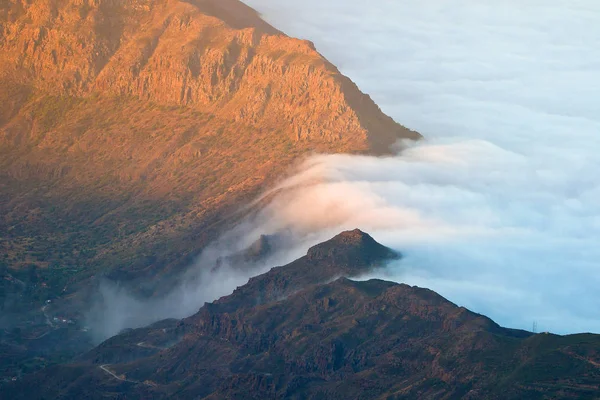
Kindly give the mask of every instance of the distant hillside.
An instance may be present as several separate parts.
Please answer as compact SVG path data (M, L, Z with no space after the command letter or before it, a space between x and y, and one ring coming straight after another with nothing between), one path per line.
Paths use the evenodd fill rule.
M587 334L566 336L538 334L503 328L487 318L455 305L430 290L378 280L358 282L344 278L366 273L398 255L375 242L370 236L357 230L342 233L331 240L312 248L305 257L256 277L230 295L202 307L196 315L180 321L168 320L111 338L74 362L50 368L3 389L12 399L70 398L185 399L386 399L596 399L600 393L600 336Z

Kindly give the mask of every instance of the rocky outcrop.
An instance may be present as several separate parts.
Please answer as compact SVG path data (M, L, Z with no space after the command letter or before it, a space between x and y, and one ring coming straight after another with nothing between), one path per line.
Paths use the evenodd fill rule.
M340 268L344 267L357 274L366 272L363 266L372 266L396 258L400 258L400 254L378 243L369 235L357 229L356 230L344 232L340 234L328 241L314 246L309 249L307 255L307 260L314 262L327 262Z
M264 274L250 278L247 284L238 288L229 296L219 299L214 303L229 310L248 305L260 304L283 299L307 286L331 281L341 277L356 277L371 272L376 268L383 267L387 262L401 258L400 254L378 243L369 234L356 230L344 232L327 241L309 249L307 255L285 266L276 267Z

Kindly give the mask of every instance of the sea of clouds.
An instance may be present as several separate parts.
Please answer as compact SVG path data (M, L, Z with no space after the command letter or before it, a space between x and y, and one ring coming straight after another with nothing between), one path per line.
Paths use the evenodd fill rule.
M387 278L430 288L456 302L510 327L530 329L535 320L539 329L560 333L587 331L600 332L600 55L600 3L594 0L375 0L367 2L358 0L248 0L269 22L290 35L312 40L320 51L374 99L384 111L403 124L422 133L428 139L397 157L380 158L333 155L311 159L297 179L310 175L322 177L320 184L293 192L271 210L275 219L329 234L339 228L362 228L381 242L405 252L406 258L390 268Z
M166 298L148 303L113 285L104 285L100 293L103 300L90 315L99 340L128 327L138 327L166 317L184 317L193 313L206 301L211 301L245 283L249 277L302 256L310 245L326 240L345 229L360 228L406 256L375 277L431 288L458 304L488 316L504 326L529 330L536 321L538 330L565 333L589 331L600 333L600 50L600 3L592 0L314 0L246 0L271 23L288 34L314 41L318 49L397 121L422 133L427 140L411 145L397 156L384 158L342 155L320 155L306 161L297 174L274 189L279 193L261 213L232 231L204 252L178 288ZM259 235L285 232L290 239L271 258L256 265L224 266L215 272L209 272L218 258L249 246Z

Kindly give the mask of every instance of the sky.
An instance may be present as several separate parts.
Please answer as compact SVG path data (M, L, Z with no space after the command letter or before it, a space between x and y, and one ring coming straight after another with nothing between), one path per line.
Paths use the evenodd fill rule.
M335 155L317 157L309 161L294 179L297 184L317 175L322 182L284 193L266 212L267 228L289 227L323 238L343 228L362 228L380 241L403 252L406 258L390 266L383 278L431 288L456 303L487 315L502 325L530 330L536 321L538 330L559 333L600 332L600 50L600 3L594 0L371 0L247 0L269 22L290 35L313 41L319 51L375 100L395 120L422 133L427 139L397 157L381 158Z

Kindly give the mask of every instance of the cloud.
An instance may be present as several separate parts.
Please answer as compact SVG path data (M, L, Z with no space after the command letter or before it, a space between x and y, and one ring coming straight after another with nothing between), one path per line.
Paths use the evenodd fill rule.
M225 234L207 247L166 295L149 298L137 295L132 288L113 281L105 280L99 282L98 289L91 301L91 305L85 314L85 323L89 328L93 340L98 343L128 328L139 328L163 319L174 318L184 318L196 313L203 304L232 293L234 289L247 283L250 277L266 272L273 266L286 264L302 255L297 253L298 249L290 245L284 231L280 231L280 243L276 243L278 248L261 259L253 260L233 259L229 258L248 248L261 235L256 233L265 227L256 227L256 221L246 221L235 229Z
M272 220L282 219L304 228L327 221L329 227L362 227L387 244L405 250L407 259L392 269L391 278L432 288L456 302L512 327L530 328L534 319L540 328L557 332L600 331L600 290L600 177L600 52L600 4L591 0L422 1L294 0L248 0L265 18L288 34L313 40L318 49L398 121L423 133L430 141L414 148L402 157L386 159L340 156L317 157L304 170L325 179L308 190L285 194L286 205L316 204L294 218L294 210L284 206Z
M263 212L261 229L289 229L301 236L311 233L313 243L324 239L341 230L358 227L370 233L380 242L403 252L406 257L390 266L386 274L377 277L432 288L456 303L491 317L503 325L527 329L537 320L540 329L561 333L584 331L600 332L600 318L597 313L600 299L597 289L600 285L600 248L597 244L600 237L600 193L597 187L579 187L562 172L550 170L552 160L526 157L495 146L487 141L445 140L420 143L398 157L380 158L339 155L318 156L310 160L288 189L277 197Z

